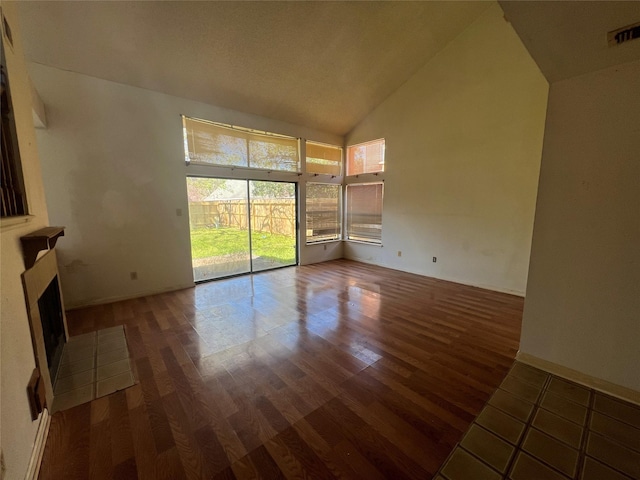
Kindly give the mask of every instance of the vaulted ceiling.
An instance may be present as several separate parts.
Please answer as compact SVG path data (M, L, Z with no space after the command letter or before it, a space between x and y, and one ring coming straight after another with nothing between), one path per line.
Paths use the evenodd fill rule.
M111 2L21 2L21 24L27 58L35 62L96 77L306 126L341 135L345 134L488 8L488 2Z
M120 2L32 1L20 3L21 25L28 60L63 69L343 135L351 129L485 11L494 2L425 1L419 2L358 1L349 2L263 1L160 1ZM547 79L551 82L640 58L640 39L613 48L606 45L606 32L640 21L640 1L499 1L502 9Z

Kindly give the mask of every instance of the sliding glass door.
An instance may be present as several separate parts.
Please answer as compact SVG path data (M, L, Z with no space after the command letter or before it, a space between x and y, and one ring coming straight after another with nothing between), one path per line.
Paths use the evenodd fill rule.
M250 181L250 207L252 258L252 271L259 271L286 266L297 264L296 199L296 183L261 181Z
M242 180L202 177L187 177L193 272L196 282L297 264L297 232L296 183Z
M189 202L189 211L192 257L192 262L195 282L250 272L251 268L250 247L250 236L248 226L248 196L247 181L200 177L187 177L187 187Z

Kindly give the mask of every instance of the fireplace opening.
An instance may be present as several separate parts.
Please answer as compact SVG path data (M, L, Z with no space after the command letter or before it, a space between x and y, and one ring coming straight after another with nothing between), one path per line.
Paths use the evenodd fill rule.
M60 364L65 338L63 312L60 297L59 285L57 276L55 276L38 300L38 305L42 327L48 367L52 383L55 382L57 371Z

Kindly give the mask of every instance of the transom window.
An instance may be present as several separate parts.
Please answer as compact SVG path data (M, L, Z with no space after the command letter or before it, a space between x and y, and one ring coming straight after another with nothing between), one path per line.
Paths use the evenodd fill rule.
M349 176L370 173L384 172L385 154L385 139L376 140L347 147L347 162L346 175Z
M333 146L306 141L306 172L312 174L324 174L338 176L342 174L342 148Z
M193 163L290 172L300 172L300 160L298 142L297 138L224 125L191 118L183 116L183 124L185 157L186 163Z

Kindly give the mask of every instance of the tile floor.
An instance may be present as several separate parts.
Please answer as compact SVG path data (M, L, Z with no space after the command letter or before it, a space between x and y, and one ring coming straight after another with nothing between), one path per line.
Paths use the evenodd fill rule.
M124 329L121 325L110 328L72 337L65 344L61 361L54 387L54 399L52 413L70 408L125 388L134 384L134 377L131 367Z
M502 480L565 480L569 479L592 480L640 480L640 407L597 392L521 363L516 362L509 373L436 476L435 480Z

